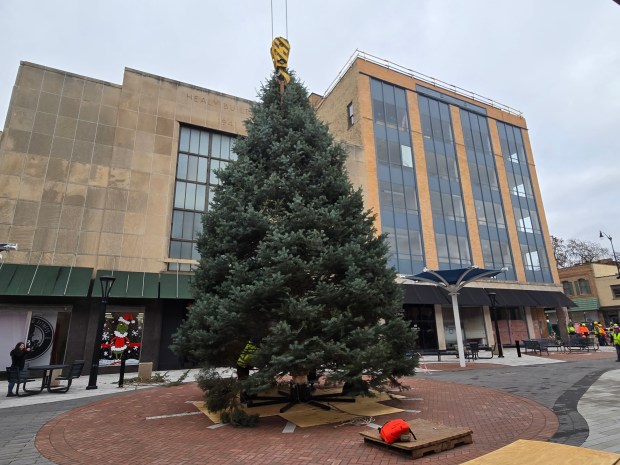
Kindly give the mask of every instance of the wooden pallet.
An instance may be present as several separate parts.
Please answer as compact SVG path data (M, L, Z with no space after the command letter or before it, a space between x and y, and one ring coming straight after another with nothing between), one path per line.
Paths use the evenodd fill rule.
M437 453L455 448L455 447L473 443L472 432L469 428L457 427L450 427L424 420L416 420L408 422L417 439L409 442L398 442L391 444L385 443L380 436L379 432L375 430L360 432L360 435L364 438L364 442L373 445L380 446L392 451L409 455L415 459L431 453Z

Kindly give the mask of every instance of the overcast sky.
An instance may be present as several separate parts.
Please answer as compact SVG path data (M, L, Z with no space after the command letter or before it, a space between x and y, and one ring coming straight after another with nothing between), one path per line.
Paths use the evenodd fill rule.
M620 249L620 143L620 6L611 0L289 0L251 0L116 0L96 1L74 0L0 0L0 123L3 127L20 60L27 61L119 84L127 67L253 100L260 85L272 70L269 49L273 35L288 36L292 47L289 63L311 92L323 94L357 49L492 99L522 111L528 125L550 233L565 239L578 238L609 247L609 240L599 240L599 229L617 239L616 250Z

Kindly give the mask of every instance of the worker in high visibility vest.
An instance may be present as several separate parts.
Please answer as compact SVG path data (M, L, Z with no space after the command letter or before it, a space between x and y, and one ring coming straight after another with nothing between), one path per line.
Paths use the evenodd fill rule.
M606 332L603 326L596 321L593 324L593 331L597 338L600 346L606 346L607 344L606 336Z
M237 367L237 373L238 379L242 381L248 378L250 370L253 368L253 361L254 353L258 348L261 338L259 337L253 337L246 345L240 355L236 363Z
M616 362L620 362L620 327L616 324L613 328L613 344L616 350L617 355L617 359Z

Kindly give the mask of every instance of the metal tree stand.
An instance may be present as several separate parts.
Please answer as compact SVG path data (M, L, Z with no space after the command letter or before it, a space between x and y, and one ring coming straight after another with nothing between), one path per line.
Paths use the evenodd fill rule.
M356 399L349 397L343 397L343 393L312 395L312 385L309 383L302 384L290 383L290 389L288 392L283 390L278 390L279 396L261 396L251 397L247 402L247 407L250 408L270 405L285 404L280 410L280 413L284 413L296 404L304 403L318 407L324 410L330 410L331 407L323 403L328 402L346 402L353 403Z

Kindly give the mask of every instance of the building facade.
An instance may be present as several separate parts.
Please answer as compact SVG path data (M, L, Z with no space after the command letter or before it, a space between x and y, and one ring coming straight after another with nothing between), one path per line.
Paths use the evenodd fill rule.
M366 205L377 213L377 228L387 235L391 250L390 263L402 275L416 274L424 269L445 270L465 268L472 265L492 269L509 268L496 279L470 284L460 294L462 330L465 339L490 344L494 343L488 292L496 292L501 340L503 344L546 334L545 308L550 308L565 319L565 307L573 304L561 294L526 123L520 113L492 101L434 80L394 64L363 53L356 53L325 96L313 96L319 117L329 124L332 134L349 147L348 169L353 183L363 188ZM403 280L405 287L405 313L418 330L422 348L444 348L456 342L456 330L451 305L445 292Z
M612 261L603 261L602 262L582 264L559 269L558 272L565 294L577 305L569 309L569 318L575 323L590 323L597 321L607 327L613 322L620 323L620 282L618 278L618 268Z
M253 102L126 68L121 86L26 62L20 64L0 145L0 242L18 243L18 251L4 252L0 272L0 353L5 355L18 340L28 339L37 349L38 361L59 362L92 357L92 340L102 336L101 365L115 366L126 349L132 363L153 362L156 369L174 368L184 364L169 351L172 336L191 303L190 282L197 257L194 245L202 213L218 180L215 172L236 158L231 146L235 138L244 135L244 125ZM563 294L553 260L545 216L525 121L519 114L430 81L375 58L357 52L326 96L311 95L319 117L329 124L332 134L350 148L347 166L352 182L363 189L366 206L377 214L377 230L387 233L391 251L388 263L405 276L424 269L458 269L472 265L508 271L495 279L466 288L460 293L462 329L466 339L494 344L488 291L496 292L502 343L540 336L544 330L545 308L562 309L571 303ZM436 288L404 281L406 299L404 313L418 331L422 348L444 348L456 343L456 330L448 297ZM102 335L96 334L101 295L98 277L112 274L115 278Z
M128 348L130 365L140 360L153 362L156 369L176 368L181 362L168 350L173 333L185 314L191 299L189 284L191 264L197 259L193 243L213 185L218 182L214 172L235 158L230 146L234 138L245 133L243 122L249 114L250 101L126 68L121 86L30 63L20 64L0 145L0 242L18 243L18 251L4 252L0 272L0 354L5 359L16 342L28 339L37 349L37 363L90 359L97 326L101 292L97 277L110 274L116 278L108 304L100 357L102 366L118 364L124 348Z

